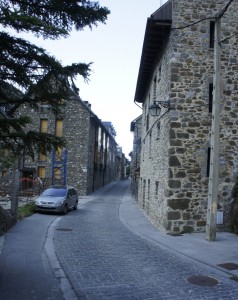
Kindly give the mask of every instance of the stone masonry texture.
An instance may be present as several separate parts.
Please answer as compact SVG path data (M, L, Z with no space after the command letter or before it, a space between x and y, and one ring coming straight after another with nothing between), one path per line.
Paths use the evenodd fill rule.
M18 115L30 115L32 120L31 129L38 131L40 127L40 119L46 119L48 123L48 133L55 134L55 125L57 119L62 119L63 123L63 131L62 135L66 142L67 156L66 167L65 171L66 175L66 184L76 187L80 195L86 195L115 180L116 180L116 171L115 158L117 151L117 145L113 137L103 125L103 124L85 103L76 97L66 102L63 107L60 115L56 117L47 107L43 108L40 106L38 111L31 109L26 105L17 111ZM38 171L38 167L45 167L46 173L45 178L41 178L45 187L49 186L52 182L52 170L53 158L52 154L47 155L46 159L42 160L36 152L35 161L26 156L21 166L21 170L33 170L33 176L39 176Z
M163 52L155 63L150 85L143 103L143 121L142 125L140 183L138 200L140 204L145 210L150 220L158 227L168 232L205 231L206 225L208 190L208 176L210 137L212 114L209 110L209 88L213 82L214 64L214 49L210 48L210 19L197 22L206 17L213 17L224 8L228 1L210 0L205 1L189 0L172 0L172 28L182 27L187 24L195 24L182 29L172 29L168 38ZM238 172L238 155L237 151L238 141L238 99L237 95L238 69L238 50L237 37L233 36L222 43L221 50L221 102L220 129L219 182L218 205L224 212L224 227L228 227L230 223L230 217L231 203L233 199L232 193ZM225 39L238 31L237 16L238 3L234 0L222 18L221 27L221 39ZM170 99L171 109L167 112L163 107L161 117L151 117L147 109L154 99L158 101ZM156 88L154 84L154 78L156 78Z

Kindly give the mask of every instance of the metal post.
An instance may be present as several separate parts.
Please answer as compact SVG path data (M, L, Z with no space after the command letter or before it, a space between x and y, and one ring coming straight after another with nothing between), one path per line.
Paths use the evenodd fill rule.
M220 76L220 47L219 40L220 42L221 22L221 18L220 16L215 19L215 32L214 55L214 69L213 92L212 119L211 136L211 148L210 171L209 178L208 199L207 222L207 229L206 227L208 241L216 241L216 217L217 213L218 193L218 185L219 187L218 178L219 152L220 126L220 87L221 83Z
M16 163L14 164L13 175L12 181L11 198L11 211L12 215L17 216L18 214L18 201L19 183L19 171L16 167Z

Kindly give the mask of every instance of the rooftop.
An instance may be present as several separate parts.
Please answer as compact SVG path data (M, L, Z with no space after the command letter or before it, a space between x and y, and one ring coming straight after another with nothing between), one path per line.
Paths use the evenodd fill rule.
M154 70L155 63L159 58L162 53L171 29L172 19L172 0L169 0L149 17L147 20L141 58L138 76L136 88L134 101L136 102L143 103L145 95L147 91L150 80Z

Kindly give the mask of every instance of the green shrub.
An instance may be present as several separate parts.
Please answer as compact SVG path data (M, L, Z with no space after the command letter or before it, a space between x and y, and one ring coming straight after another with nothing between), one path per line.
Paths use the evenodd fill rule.
M31 216L33 213L34 215L35 209L35 203L33 202L26 204L21 207L19 207L18 212L18 219L21 220L26 217Z
M231 280L238 281L238 276L236 275L232 275L230 278Z

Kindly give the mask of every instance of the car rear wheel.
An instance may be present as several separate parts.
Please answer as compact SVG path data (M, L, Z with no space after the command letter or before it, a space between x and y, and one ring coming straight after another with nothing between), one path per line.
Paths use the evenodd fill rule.
M67 204L64 206L63 215L66 215L68 211Z
M78 206L78 201L76 201L75 206L74 204L73 210L77 210Z

